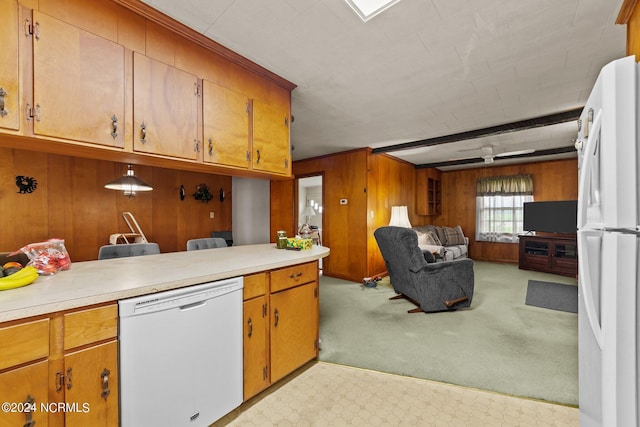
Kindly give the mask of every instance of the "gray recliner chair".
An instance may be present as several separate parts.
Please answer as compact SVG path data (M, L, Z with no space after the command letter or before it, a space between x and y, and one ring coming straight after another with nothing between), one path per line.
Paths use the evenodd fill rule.
M187 241L187 251L204 249L217 248L227 247L227 242L222 238L199 238L197 239L192 239Z
M130 244L111 244L100 247L98 255L98 260L127 257L149 255L160 253L159 245L156 243L134 243Z
M421 307L408 312L433 312L453 310L470 306L473 297L474 281L473 261L468 258L451 261L428 263L425 257L430 258L431 253L425 255L418 246L416 231L401 227L388 226L379 228L375 231L374 235L385 262L392 286L399 295L391 299L405 298Z

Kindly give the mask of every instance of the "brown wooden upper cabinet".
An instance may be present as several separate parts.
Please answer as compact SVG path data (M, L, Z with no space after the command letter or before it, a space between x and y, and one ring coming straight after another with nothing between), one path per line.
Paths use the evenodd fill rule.
M199 93L198 80L196 76L135 52L134 55L134 93L133 97L134 107L133 141L134 151L193 160L197 159L200 146L198 135L198 109Z
M37 11L33 11L33 20L30 24L33 42L33 72L34 102L31 108L34 134L38 135L99 144L114 147L124 147L125 97L124 47Z
M0 0L0 12L3 18L0 28L0 39L3 45L0 51L0 127L13 130L19 130L19 123L20 119L19 108L19 75L18 54L19 50L18 45L18 3L14 0Z
M253 148L252 153L253 157L252 161L254 170L258 170L285 175L289 175L291 170L291 156L289 142L289 126L290 118L287 110L271 105L269 105L258 100L253 100Z
M114 160L130 162L133 154L140 163L157 164L188 170L203 170L203 164L217 172L255 176L291 177L291 158L289 138L290 94L295 85L265 70L256 73L235 67L225 57L216 57L219 46L211 44L211 54L195 61L189 58L188 49L204 39L181 38L175 64L158 61L158 45L146 56L144 40L153 39L153 30L133 10L112 9L120 14L116 30L111 19L110 31L93 32L95 20L104 20L104 9L96 9L88 2L27 2L36 8L32 9L16 0L0 0L0 9L3 19L0 31L3 48L0 54L0 134L19 136L0 140L0 146L23 148L21 140L38 139L37 150L59 154L66 152L65 142L73 145L72 156L102 159L102 153ZM241 66L256 67L243 60Z
M204 132L203 155L204 162L231 166L246 169L251 166L251 150L249 126L250 106L250 99L245 95L203 79L203 128Z

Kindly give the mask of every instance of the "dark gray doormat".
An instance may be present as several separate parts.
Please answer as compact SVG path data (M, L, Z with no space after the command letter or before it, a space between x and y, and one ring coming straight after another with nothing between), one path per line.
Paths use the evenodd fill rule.
M532 280L529 279L525 304L555 310L577 313L578 309L578 297L577 286Z

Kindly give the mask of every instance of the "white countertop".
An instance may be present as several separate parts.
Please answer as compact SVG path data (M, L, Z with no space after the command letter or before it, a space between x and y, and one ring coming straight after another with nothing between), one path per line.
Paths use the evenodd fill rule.
M274 248L276 244L263 244L170 253L134 257L72 263L71 269L49 276L40 276L32 285L0 292L0 322L40 315L172 289L284 267L316 260L329 255L329 248L314 245L310 250L293 251Z

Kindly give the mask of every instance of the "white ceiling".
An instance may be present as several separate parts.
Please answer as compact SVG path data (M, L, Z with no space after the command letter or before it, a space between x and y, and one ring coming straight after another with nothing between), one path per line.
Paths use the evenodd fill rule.
M403 0L364 24L344 0L142 0L148 4L214 40L296 84L292 97L292 112L295 118L291 131L294 161L360 147L374 148L448 135L548 115L583 107L602 65L625 55L626 27L614 23L623 0ZM481 146L492 145L496 153L532 148L537 150L571 146L577 130L575 122L405 151L396 151L390 154L416 164L434 163L464 157L479 157ZM496 158L495 166L507 161Z

